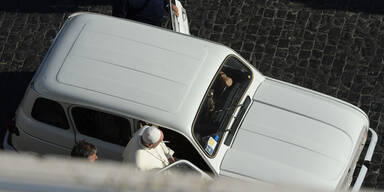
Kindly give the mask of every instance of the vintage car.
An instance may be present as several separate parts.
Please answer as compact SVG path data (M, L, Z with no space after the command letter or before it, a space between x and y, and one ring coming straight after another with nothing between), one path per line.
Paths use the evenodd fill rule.
M285 184L314 187L323 190L338 190L348 188L351 183L353 173L367 138L371 135L369 148L364 159L370 161L377 139L376 133L369 126L369 120L363 111L352 105L340 100L305 88L264 76L233 50L223 45L161 28L113 17L88 13L80 13L70 16L58 34L26 91L24 97L17 110L15 120L15 126L10 128L5 146L20 151L32 151L43 154L52 153L68 155L75 141L85 140L96 145L100 159L110 159L121 160L122 151L134 133L145 123L157 124L163 131L168 144L175 152L176 157L187 160L212 176L223 176L275 184ZM354 188L358 191L367 170L363 164Z

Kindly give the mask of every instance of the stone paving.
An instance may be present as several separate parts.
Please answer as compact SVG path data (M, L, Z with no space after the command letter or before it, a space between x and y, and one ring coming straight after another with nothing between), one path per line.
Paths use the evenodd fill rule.
M375 129L379 135L379 140L366 182L363 186L384 189L384 168L382 164L384 157L384 142L382 138L384 132L384 1L379 0L226 0L182 0L189 16L191 33L196 36L225 44L237 51L264 74L271 77L296 84L333 96L353 104L365 111L369 116L371 128ZM71 13L77 11L89 11L107 14L111 14L111 1L83 1L79 3L74 0L60 1L56 3L52 0L47 4L42 4L43 0L26 3L20 0L7 6L0 6L0 79L1 97L0 106L8 106L1 110L3 115L7 113L12 113L20 99L27 83L43 58L50 44L66 18ZM164 26L169 26L167 19Z

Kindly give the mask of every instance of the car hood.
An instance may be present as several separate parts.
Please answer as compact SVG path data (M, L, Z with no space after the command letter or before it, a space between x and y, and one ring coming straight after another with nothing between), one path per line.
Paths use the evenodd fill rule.
M367 117L358 109L337 99L303 88L286 83L271 79L266 79L260 86L253 98L251 106L244 119L231 147L226 153L221 166L222 174L233 174L274 183L282 183L315 186L328 189L335 189L349 163L354 150L360 137L367 125Z

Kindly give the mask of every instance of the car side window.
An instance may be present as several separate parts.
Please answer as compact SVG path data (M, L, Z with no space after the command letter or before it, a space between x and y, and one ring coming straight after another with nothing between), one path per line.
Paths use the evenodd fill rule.
M37 98L33 106L31 115L35 120L63 129L69 129L69 126L68 121L63 108L59 103L48 99L42 98Z
M99 139L104 141L124 146L127 144L132 136L131 133L131 124L127 119L114 115L94 110L80 107L74 107L72 110L72 114L77 130L81 133L85 135Z

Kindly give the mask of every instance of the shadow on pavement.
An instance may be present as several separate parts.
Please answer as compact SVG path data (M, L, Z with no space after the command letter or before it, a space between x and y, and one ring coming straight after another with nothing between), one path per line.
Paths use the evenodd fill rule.
M86 5L111 5L113 0L0 0L0 11L17 12L37 12L41 13L64 12L72 12L77 11L79 6Z
M1 142L0 146L2 146L2 139L4 136L8 120L13 117L15 111L18 105L23 97L25 90L27 87L35 72L0 72L0 87L1 91L0 100L0 136Z

